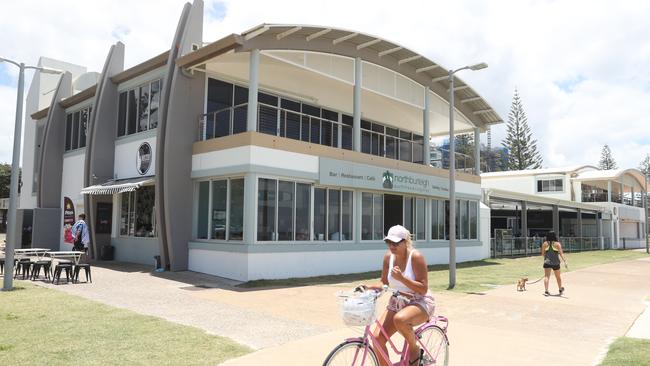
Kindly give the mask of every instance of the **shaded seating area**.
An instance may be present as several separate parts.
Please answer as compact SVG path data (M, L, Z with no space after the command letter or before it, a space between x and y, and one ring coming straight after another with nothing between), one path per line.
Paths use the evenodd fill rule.
M28 248L26 249L15 249L14 268L14 272L13 277L16 279L38 281L36 280L43 280L57 285L61 283L61 277L65 274L66 283L78 283L79 272L83 269L86 277L86 283L92 283L91 266L89 263L80 263L85 252L77 251L54 251L44 248ZM1 274L4 274L6 260L3 250L0 254Z

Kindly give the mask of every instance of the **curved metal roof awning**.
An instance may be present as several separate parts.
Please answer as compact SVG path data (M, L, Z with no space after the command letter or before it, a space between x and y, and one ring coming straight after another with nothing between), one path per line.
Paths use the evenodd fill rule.
M136 190L142 186L154 182L154 177L145 177L112 181L107 182L100 185L95 185L83 188L80 194L99 195L110 195L118 193L131 192Z

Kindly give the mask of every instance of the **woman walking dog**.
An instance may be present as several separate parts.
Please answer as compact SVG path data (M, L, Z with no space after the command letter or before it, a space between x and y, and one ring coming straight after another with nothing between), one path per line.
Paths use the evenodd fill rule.
M546 241L542 243L541 250L541 254L544 259L544 262L543 266L545 274L544 281L545 290L544 295L549 296L550 294L548 290L551 271L552 269L558 284L560 297L563 294L564 290L562 283L560 271L560 256L566 267L568 268L561 244L557 239L555 232L549 231L546 237Z

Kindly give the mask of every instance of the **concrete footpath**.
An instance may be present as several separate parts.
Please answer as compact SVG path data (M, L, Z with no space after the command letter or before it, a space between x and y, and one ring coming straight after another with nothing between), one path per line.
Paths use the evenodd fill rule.
M564 296L543 296L542 282L528 286L527 292L516 292L514 284L474 295L436 293L437 313L449 317L450 364L456 366L485 364L520 365L594 365L599 363L612 340L627 335L650 339L650 310L646 310L650 295L650 258L629 261L596 266L563 275L566 291ZM234 282L190 272L151 274L146 267L121 264L111 264L105 267L93 267L93 284L43 285L115 306L201 328L211 333L228 337L253 348L258 351L223 364L229 366L262 365L321 365L328 352L344 339L354 335L356 330L345 327L339 319L335 293L347 287L343 285L332 285L254 290L244 290L234 287ZM552 281L551 292L557 292L556 284Z

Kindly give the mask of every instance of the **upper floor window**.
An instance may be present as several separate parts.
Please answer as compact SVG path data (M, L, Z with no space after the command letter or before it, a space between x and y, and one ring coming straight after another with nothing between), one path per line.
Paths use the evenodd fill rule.
M537 193L546 192L561 192L564 190L563 185L563 178L555 178L551 179L537 179Z
M76 149L86 147L86 138L88 123L92 109L92 107L88 107L81 110L67 114L66 118L65 137L65 151L75 150Z
M159 121L159 110L161 86L162 80L156 80L126 91L121 92L119 96L118 109L118 136L123 136L145 131L156 128Z

